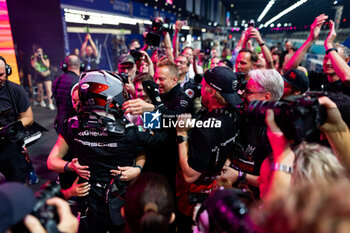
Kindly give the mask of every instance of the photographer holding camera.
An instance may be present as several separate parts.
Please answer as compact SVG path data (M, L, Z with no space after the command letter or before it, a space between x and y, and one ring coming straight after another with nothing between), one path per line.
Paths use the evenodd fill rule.
M159 17L154 20L152 20L152 24L148 29L144 35L144 40L147 45L150 46L156 47L156 48L161 46L161 41L163 44L163 46L165 50L164 54L168 60L174 62L174 56L172 50L172 45L169 33L169 29L164 27L163 25L164 23L162 18L160 17ZM158 54L158 57L155 62L156 62L162 57ZM159 51L157 50L159 54Z
M26 182L26 176L29 171L25 158L22 154L23 138L16 138L17 135L23 134L23 127L30 126L33 122L33 114L29 99L23 87L15 83L8 80L8 76L11 75L12 70L4 58L0 56L0 129L7 126L12 123L20 120L22 126L13 132L5 132L5 138L1 134L0 141L0 172L2 172L8 181L16 181L24 183ZM15 138L11 141L7 135L12 133Z
M45 85L45 90L48 97L48 108L51 110L55 110L55 108L53 104L53 100L51 99L52 93L52 84L50 66L50 61L47 55L43 53L43 49L41 47L37 47L35 50L34 54L31 58L31 65L35 72L34 72L36 84L38 88L38 100L41 107L46 107L46 104L44 100L44 87Z
M33 191L29 188L18 183L13 182L10 182L0 185L0 203L2 203L0 207L0 216L2 216L0 220L0 232L15 232L24 231L21 225L16 224L22 220L28 231L32 233L58 232L75 233L78 227L78 219L71 213L68 202L56 197L45 199L43 205L49 208L55 208L58 212L51 212L58 215L59 222L56 222L56 231L52 231L54 228L47 229L41 224L42 218L35 217L35 208L41 200L35 197Z
M266 101L271 101L278 100L282 97L284 84L282 77L275 69L258 69L249 72L250 79L249 79L245 90L243 94L245 109L242 119L246 119L242 123L239 140L241 144L232 155L231 159L232 165L224 167L224 171L221 177L229 180L233 184L237 185L242 184L248 184L258 198L258 191L257 187L259 186L257 179L259 175L260 167L265 158L271 153L271 148L268 142L266 131L266 126L258 124L253 120L247 117L248 104L255 100Z

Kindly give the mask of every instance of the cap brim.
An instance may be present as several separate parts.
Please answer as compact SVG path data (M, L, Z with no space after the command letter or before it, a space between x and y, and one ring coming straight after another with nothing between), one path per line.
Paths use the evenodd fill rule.
M286 77L282 75L283 80L289 84L293 86L295 86L286 78L284 78Z
M22 184L14 182L10 182L4 184L0 186L0 191L9 204L8 207L11 208L7 210L8 214L12 214L10 223L11 225L15 224L24 218L27 214L31 213L36 201L33 191L29 188L25 186Z
M130 64L134 65L136 63L132 61L125 61L118 64L122 65L126 64Z
M237 93L229 93L231 94L224 93L220 93L223 97L228 102L233 106L235 106L243 103L242 99L240 97Z

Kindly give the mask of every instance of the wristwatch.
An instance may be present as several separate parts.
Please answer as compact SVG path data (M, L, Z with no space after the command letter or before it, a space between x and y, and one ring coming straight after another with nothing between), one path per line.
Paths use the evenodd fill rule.
M188 138L183 136L177 136L176 138L176 142L179 144L183 142L188 140Z

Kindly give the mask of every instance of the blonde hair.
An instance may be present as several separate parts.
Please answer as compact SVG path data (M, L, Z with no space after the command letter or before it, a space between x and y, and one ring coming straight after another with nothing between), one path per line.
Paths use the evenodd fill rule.
M315 143L302 142L295 151L296 159L295 157L294 167L293 182L294 184L302 182L312 183L319 180L322 181L332 183L345 176L345 169L340 163L337 157L332 153L331 149L320 145Z

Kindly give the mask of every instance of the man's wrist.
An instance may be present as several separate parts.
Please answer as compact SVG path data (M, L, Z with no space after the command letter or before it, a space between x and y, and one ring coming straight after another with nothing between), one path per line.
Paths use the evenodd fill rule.
M330 48L326 48L326 52L325 52L327 56L330 52L334 51L337 52L338 52L337 48L333 47L328 47Z
M187 130L185 131L177 131L177 136L181 136L186 137L188 136Z

